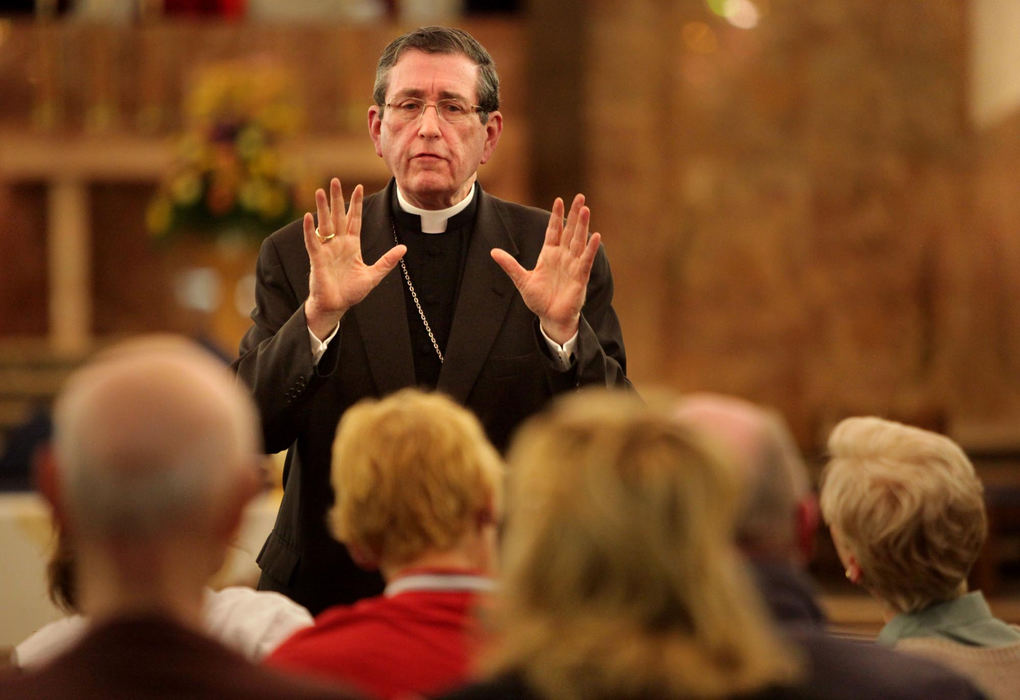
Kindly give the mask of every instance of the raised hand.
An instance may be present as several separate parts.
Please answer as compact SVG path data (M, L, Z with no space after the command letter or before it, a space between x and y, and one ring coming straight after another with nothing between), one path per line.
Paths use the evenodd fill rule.
M533 270L527 271L508 253L501 249L493 249L490 254L494 260L509 276L519 291L525 304L539 319L543 330L551 339L562 345L577 332L591 269L600 241L600 233L588 234L590 211L582 194L577 194L573 201L564 226L564 201L558 197L554 202L543 245Z
M304 244L310 260L309 296L304 305L308 327L321 340L330 334L346 311L359 302L394 268L406 252L406 245L394 246L372 265L366 265L362 258L360 235L362 215L363 188L360 184L354 189L349 207L345 213L340 180L332 178L328 200L323 188L315 191L315 198L318 222L318 229L311 213L305 213L303 221Z

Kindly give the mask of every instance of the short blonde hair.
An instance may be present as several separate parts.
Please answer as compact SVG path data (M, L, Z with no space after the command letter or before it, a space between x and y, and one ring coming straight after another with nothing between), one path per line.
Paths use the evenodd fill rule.
M404 564L430 548L442 551L452 548L480 513L488 508L498 510L501 504L503 469L500 457L488 441L478 421L472 413L440 394L429 394L407 388L381 400L364 400L345 412L339 424L333 447L332 484L337 500L327 516L333 533L339 540L362 548L383 563Z
M987 536L987 523L982 485L964 451L949 438L933 432L874 417L847 418L835 427L828 440L830 459L822 475L820 506L825 521L838 531L858 561L864 585L899 612L912 612L958 596Z
M495 615L500 640L489 664L489 672L520 671L545 697L635 697L644 695L720 697L790 680L797 670L788 650L772 635L766 616L739 560L732 542L738 487L733 471L715 456L694 431L680 424L665 410L644 405L636 397L599 390L586 390L554 403L552 410L527 422L512 444L509 461L511 492L504 552L505 596Z

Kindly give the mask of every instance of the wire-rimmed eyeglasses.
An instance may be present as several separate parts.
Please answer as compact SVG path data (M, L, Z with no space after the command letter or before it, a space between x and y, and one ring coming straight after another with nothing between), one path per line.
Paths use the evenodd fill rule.
M415 121L422 116L429 106L434 107L439 118L450 123L461 122L471 115L483 111L479 105L472 105L458 99L450 98L441 99L433 104L419 98L405 98L395 103L386 103L385 107L389 109L396 119L407 122Z

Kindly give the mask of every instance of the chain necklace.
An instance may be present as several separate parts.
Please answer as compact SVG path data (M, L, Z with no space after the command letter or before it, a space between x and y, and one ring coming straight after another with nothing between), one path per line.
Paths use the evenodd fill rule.
M444 357L430 326L412 283L407 267L402 257L399 262L403 275L415 306L425 329L435 351L441 364L444 364ZM400 244L394 225L391 221L391 228L396 245Z

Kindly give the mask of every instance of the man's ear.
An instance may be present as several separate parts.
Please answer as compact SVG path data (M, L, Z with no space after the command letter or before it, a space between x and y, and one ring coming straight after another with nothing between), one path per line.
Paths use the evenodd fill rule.
M47 502L51 508L54 524L61 529L66 531L67 521L61 490L59 470L52 445L46 444L36 450L33 460L33 474L37 490Z
M382 115L382 108L374 104L369 107L367 112L369 133L374 145L377 156L382 157L381 137Z
M488 119L484 125L485 131L485 141L480 164L485 164L491 157L497 145L502 131L503 125L502 114L498 111L489 112Z

